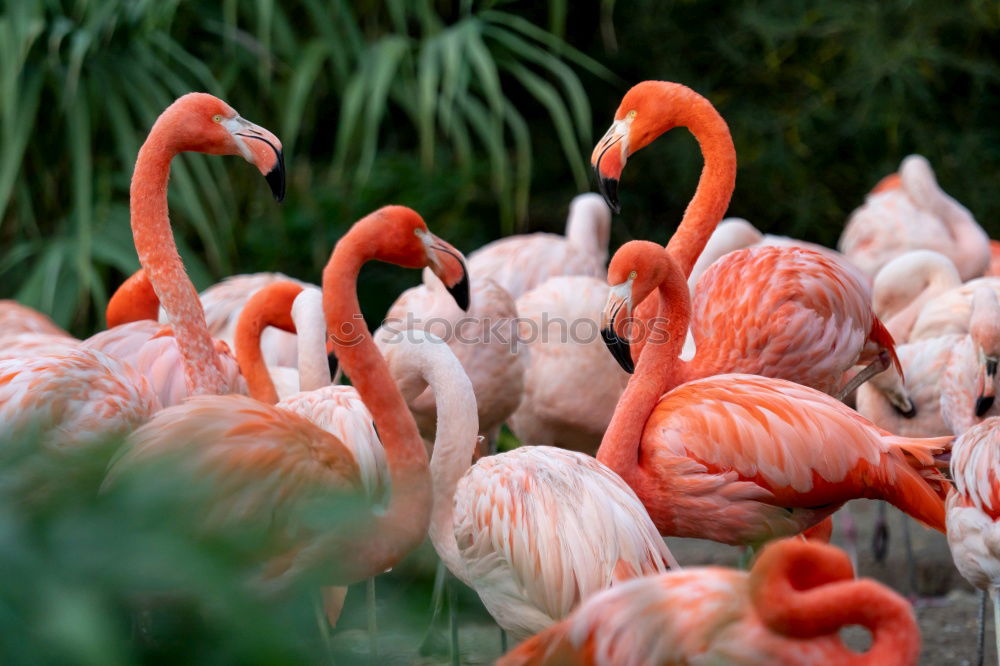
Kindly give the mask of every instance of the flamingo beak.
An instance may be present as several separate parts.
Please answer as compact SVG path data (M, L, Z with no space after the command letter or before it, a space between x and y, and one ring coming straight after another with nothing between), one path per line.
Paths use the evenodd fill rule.
M631 304L632 278L625 282L611 287L605 307L602 313L601 334L605 344L614 358L625 371L631 374L635 369L628 336L620 336L616 329L618 316L624 308L627 319L631 317Z
M615 213L620 213L620 204L618 196L618 187L620 176L626 162L628 153L628 120L616 120L595 147L592 154L591 163L598 181L598 189L608 205Z
M250 163L257 167L268 183L275 199L279 203L283 201L286 189L286 175L281 142L275 135L266 129L248 121L238 115L222 121L223 126L230 132L241 155Z
M459 307L464 311L468 311L470 304L470 291L468 273L464 257L456 248L429 232L424 232L420 234L426 248L428 265L436 276L440 279Z
M983 417L993 405L995 400L995 387L998 363L998 359L994 357L983 356L985 368L984 379L980 393L976 398L975 409L975 413L978 418Z

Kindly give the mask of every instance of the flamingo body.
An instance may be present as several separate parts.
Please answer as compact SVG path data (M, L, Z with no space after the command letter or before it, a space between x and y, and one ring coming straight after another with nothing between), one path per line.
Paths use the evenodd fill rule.
M70 337L67 333L53 322L49 317L38 311L12 300L0 300L0 338L9 335L23 333L37 333L57 336Z
M83 342L82 347L98 350L127 362L149 380L159 398L161 405L168 406L178 404L190 395L185 379L184 361L176 340L169 327L150 320L141 320L120 325L94 335ZM235 393L246 394L247 389L235 358L226 343L218 339L213 339L222 381L221 394Z
M600 279L584 276L553 277L522 296L516 304L520 318L520 338L528 348L523 400L507 422L521 441L570 449L592 454L596 451L629 377L608 353L598 332L598 323L608 292L608 285Z
M99 442L126 434L146 421L160 406L156 395L144 377L126 364L98 351L83 349L69 349L56 354L26 358L5 358L0 361L0 428L9 436L37 424L44 428L52 428L53 440L60 445L82 445Z
M455 492L453 525L462 569L455 574L476 590L489 612L515 639L521 639L565 617L580 601L620 580L662 572L674 561L635 494L615 473L588 455L551 447L531 446L480 459L461 479Z

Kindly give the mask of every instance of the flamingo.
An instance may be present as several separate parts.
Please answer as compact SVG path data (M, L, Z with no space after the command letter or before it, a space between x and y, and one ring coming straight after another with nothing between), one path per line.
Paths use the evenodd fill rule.
M785 539L765 548L749 573L720 567L691 568L630 581L590 598L567 619L522 644L497 662L498 666L626 666L684 664L796 665L861 664L884 666L915 666L920 653L920 632L910 604L894 591L871 579L854 579L853 568L844 553L833 546ZM861 654L844 645L837 631L848 625L860 625L872 632L872 645Z
M1000 418L992 416L968 428L956 441L952 449L950 465L954 488L947 498L947 536L953 559L958 570L969 583L983 592L983 604L987 592L993 603L997 645L1000 655L1000 547L1000 527L996 521L1000 516L1000 436ZM980 620L979 663L982 663L983 614Z
M969 331L952 350L941 380L941 408L942 418L955 435L959 435L987 416L1000 414L1000 405L995 404L998 362L1000 362L1000 304L994 291L990 288L980 287L974 292L972 310L969 320Z
M525 638L566 616L582 599L621 580L678 567L636 495L615 473L588 455L545 446L524 446L512 451L484 457L469 468L479 429L473 386L449 347L428 332L417 330L394 341L383 339L379 343L393 374L405 395L419 395L430 385L437 403L438 424L431 461L434 497L429 536L442 561L455 576L476 591L497 623L517 639Z
M448 287L460 289L467 284L464 266L456 250L433 235L417 212L401 206L386 206L358 221L338 242L323 273L323 302L327 327L340 362L370 412L382 441L392 487L386 503L365 501L362 470L349 445L306 418L287 409L238 395L191 397L182 404L163 409L130 437L128 448L111 471L114 476L134 465L180 455L194 472L212 479L219 495L213 516L234 521L270 521L277 510L313 497L315 491L360 498L362 506L331 518L325 530L301 524L279 531L287 540L265 568L268 581L278 586L306 567L327 566L325 585L345 585L385 571L423 541L432 508L427 456L415 424L362 320L356 292L358 274L366 261L377 260L417 269L430 265Z
M475 389L480 428L493 449L500 427L520 404L524 386L525 360L514 338L518 317L515 304L508 292L490 277L471 282L470 302L465 304L456 302L432 272L424 270L423 285L406 290L389 308L382 327L374 334L376 339L399 338L409 329L429 330L444 339L461 362ZM408 401L423 436L429 441L433 440L437 421L435 399L430 389Z
M826 254L799 247L752 247L730 253L709 267L696 286L691 330L698 353L689 369L692 377L731 372L747 372L788 379L844 398L871 376L887 368L893 356L893 340L871 309L869 289L857 273ZM736 156L730 133L723 118L708 100L683 85L661 81L644 81L632 87L623 98L611 127L594 149L592 159L601 191L615 211L619 210L618 183L628 157L677 125L689 128L699 142L705 163L698 186L681 222L665 248L687 278L726 209L735 184ZM627 371L633 367L656 316L656 299L638 305L635 315L640 330L633 332L634 356L618 358ZM839 386L845 371L858 364L868 366L843 386Z
M910 342L915 324L923 309L928 303L960 286L962 281L954 263L943 254L930 250L914 250L899 255L884 265L873 281L872 300L875 311L885 322L896 343ZM926 339L944 333L939 328L933 331L928 330L911 340ZM926 323L921 328L928 328Z
M156 120L138 155L130 190L130 211L135 246L146 275L128 284L120 299L127 305L129 300L148 317L155 311L153 300L162 304L170 324L170 332L149 319L117 326L86 341L84 347L105 351L130 362L150 379L165 406L175 404L191 394L246 392L246 388L227 345L211 340L201 304L176 249L168 217L167 188L170 160L179 153L190 151L224 155L241 155L264 174L277 201L284 197L284 168L280 141L270 132L243 119L223 101L205 93L191 93L178 98ZM116 323L124 306L112 308L112 323Z
M989 266L983 276L1000 276L1000 241L990 239L990 253L991 257Z
M506 237L485 245L468 256L469 273L474 283L489 277L507 291L514 300L552 277L564 275L582 275L603 279L607 260L611 221L610 212L599 196L589 193L576 196L571 203L565 236L540 232L532 234Z
M608 353L598 333L598 323L609 290L605 281L586 276L563 276L551 278L520 297L516 303L520 321L518 341L526 347L527 364L524 380L524 395L517 409L507 421L511 430L521 441L553 446L594 454L609 423L616 404L627 382L628 375Z
M903 160L897 173L885 178L868 196L864 204L852 213L838 241L838 248L866 274L873 276L890 260L906 251L916 249L932 249L940 252L953 261L964 281L984 275L991 258L988 237L967 209L940 189L928 160L919 155L910 155Z
M634 240L619 248L609 267L610 296L605 311L604 336L619 355L629 354L628 342L620 336L617 318L656 290L660 305L660 321L665 323L654 335L617 407L596 457L617 472L636 491L662 534L706 538L733 545L756 545L775 537L796 534L818 523L848 500L863 497L886 500L922 522L943 531L945 480L935 468L934 454L941 453L952 438L920 439L897 437L877 427L841 403L816 390L784 380L743 374L730 374L694 380L677 387L685 365L678 357L688 321L688 294L684 275L660 245Z

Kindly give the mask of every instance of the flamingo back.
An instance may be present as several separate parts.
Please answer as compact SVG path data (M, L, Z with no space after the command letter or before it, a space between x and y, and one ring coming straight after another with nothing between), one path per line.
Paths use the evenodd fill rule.
M101 351L125 361L144 375L150 382L164 407L178 404L189 396L184 374L184 361L170 327L148 320L141 320L121 325L96 334L83 342L82 347ZM225 342L215 339L215 349L219 359L224 393L247 394L248 390L235 358Z
M805 248L760 246L729 253L711 266L699 281L692 306L691 328L697 350L694 360L698 377L727 372L740 372L787 379L830 393L838 389L844 372L886 345L891 349L891 341L874 340L871 348L868 342L876 319L871 307L870 290L855 271L845 267L844 263Z
M40 356L64 353L79 346L80 341L65 335L58 335L43 333L18 333L0 337L0 358L30 358Z
M13 300L0 299L0 337L21 333L37 333L70 338L69 334L59 327L46 315L32 308L23 305Z

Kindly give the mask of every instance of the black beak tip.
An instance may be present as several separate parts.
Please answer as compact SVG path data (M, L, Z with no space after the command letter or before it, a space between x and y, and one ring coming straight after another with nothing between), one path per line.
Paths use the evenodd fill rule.
M986 413L993 405L995 400L994 396L980 396L976 398L975 409L975 413L977 417L983 417Z
M285 168L282 151L276 151L277 159L276 165L265 176L276 202L281 203L284 199L286 191L286 187Z
M894 410L900 415L904 418L909 419L914 418L917 414L917 408L911 401L909 410L903 410L896 406L897 405L892 405Z
M463 311L468 312L470 305L470 288L469 284L468 273L464 272L460 281L453 286L448 288L449 293L451 294L456 303Z
M331 378L335 377L339 368L339 363L335 353L332 352L327 355L328 361L328 365Z
M635 369L631 354L630 346L627 340L620 337L610 328L601 329L601 336L610 352L615 359L626 373L633 374Z
M605 178L598 174L599 191L604 198L607 204L615 214L619 214L621 209L618 197L618 188L619 180L611 178Z

